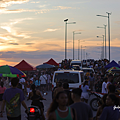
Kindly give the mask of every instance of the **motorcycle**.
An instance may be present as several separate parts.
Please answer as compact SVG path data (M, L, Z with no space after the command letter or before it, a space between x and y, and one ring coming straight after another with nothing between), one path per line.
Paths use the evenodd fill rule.
M27 118L26 116L27 120L42 120L42 116L41 111L39 108L39 107L31 105L32 106L28 107L29 113L27 113Z
M95 98L94 98L90 101L90 105L93 111L97 111L98 107L99 107L99 103L102 104L101 101L101 99L105 93L101 93L95 92L92 91L89 95L89 96L94 95L97 97ZM116 89L116 90L118 94L117 93L116 97L120 98L120 88L118 89Z
M97 97L95 98L94 98L90 101L90 105L93 111L97 111L97 110L99 106L98 102L102 102L100 100L103 96L104 94L103 93L91 92L89 95L89 96L94 95Z
M39 100L45 100L47 99L38 98L40 99L36 99L40 101L39 102L35 100L34 103L32 98L32 102L30 107L28 107L28 114L25 110L26 115L27 114L26 118L28 119L26 120L43 120L44 104L43 106L43 103ZM44 95L47 95L47 93L44 93ZM42 107L42 112L41 110Z

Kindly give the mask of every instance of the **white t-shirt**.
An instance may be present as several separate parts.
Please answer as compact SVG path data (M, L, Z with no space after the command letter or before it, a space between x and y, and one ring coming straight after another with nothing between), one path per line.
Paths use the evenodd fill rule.
M102 84L102 93L107 93L106 88L106 84L108 83L104 82Z
M33 77L29 79L31 80L32 81L33 81Z
M50 81L51 78L49 74L46 74L47 79L47 83L51 83L51 79Z
M42 75L40 76L41 84L46 84L47 77L45 76L47 75Z
M22 77L19 81L20 84L22 84L22 89L24 89L24 84L22 83L25 83L25 79L23 78Z

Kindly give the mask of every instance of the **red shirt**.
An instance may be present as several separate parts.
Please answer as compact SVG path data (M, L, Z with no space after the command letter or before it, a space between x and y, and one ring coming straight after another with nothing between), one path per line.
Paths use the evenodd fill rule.
M3 89L0 85L0 94L3 94L6 89L6 87L3 87Z

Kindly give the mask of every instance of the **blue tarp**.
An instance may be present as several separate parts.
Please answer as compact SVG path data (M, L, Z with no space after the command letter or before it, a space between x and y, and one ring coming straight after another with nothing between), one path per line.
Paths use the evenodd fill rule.
M110 69L108 68L116 67L120 68L120 65L118 64L113 60L112 62L105 66L105 68Z

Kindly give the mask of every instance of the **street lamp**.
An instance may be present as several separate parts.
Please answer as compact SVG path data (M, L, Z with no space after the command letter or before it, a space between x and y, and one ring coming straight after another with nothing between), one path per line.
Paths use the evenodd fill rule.
M75 31L73 31L73 61L74 59L74 35L77 34L82 34L79 32L80 33L75 33Z
M76 22L72 22L68 23L68 19L66 19L64 20L65 24L65 59L67 59L67 24L76 24Z
M106 45L106 26L108 25L104 25L104 27L101 27L97 26L97 28L104 28L105 30L105 60L107 58Z
M87 46L82 46L81 44L81 62L82 60L82 49Z
M80 40L78 40L78 61L79 59L79 50L80 44Z
M104 35L102 35L103 37L97 36L97 38L103 38L103 58L104 60Z
M110 61L110 23L109 16L112 14L107 12L105 12L109 15L108 16L101 15L97 15L97 16L106 17L108 18L108 35L109 47L109 63Z

